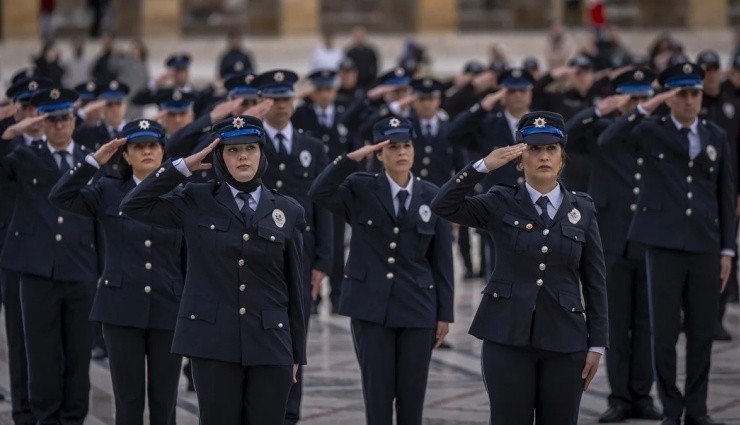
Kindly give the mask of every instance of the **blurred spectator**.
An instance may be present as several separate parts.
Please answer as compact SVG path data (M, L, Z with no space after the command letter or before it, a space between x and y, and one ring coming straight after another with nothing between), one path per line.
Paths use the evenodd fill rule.
M55 25L53 21L54 12L56 7L56 3L55 0L41 0L40 4L39 23L40 36L43 42L53 40L55 33Z
M117 75L117 79L128 86L131 92L135 93L144 88L149 80L148 64L147 60L148 52L146 46L142 40L136 39L130 43L127 51L117 52L112 55L109 62L110 67L113 73ZM129 102L126 117L129 120L143 116L143 106L139 105L135 105Z
M227 36L227 50L221 56L219 63L219 79L225 79L232 75L243 73L256 73L251 53L243 48L241 34L237 31L230 31Z
M115 44L115 35L112 31L107 31L102 34L100 41L101 45L101 51L100 53L94 62L91 71L91 77L97 81L108 81L116 79L116 74L111 70L109 61L114 52Z
M740 26L736 26L734 30L734 44L732 58L738 57L740 54Z
M89 0L88 3L89 8L92 10L92 18L91 25L89 33L91 37L96 38L101 35L101 30L104 26L103 22L104 23L109 6L110 3L109 0Z
M508 66L508 61L503 48L499 43L493 43L489 48L489 62L497 61L501 61Z
M313 70L326 69L333 70L337 70L344 56L342 52L334 43L334 34L329 31L323 33L321 42L314 51L310 64L310 69Z
M345 55L353 60L358 70L358 85L364 89L368 89L374 82L377 77L378 59L375 49L366 43L366 32L364 27L360 26L353 27L352 38L352 42Z
M615 24L604 27L601 37L595 39L595 47L594 64L597 71L599 70L617 67L618 68L628 63L630 59L630 55L627 49L623 46L618 28Z
M90 78L90 61L85 55L84 49L85 51L84 39L80 38L77 38L72 41L72 56L64 63L65 73L62 81L64 86L70 88L74 87L86 81Z
M671 34L666 32L663 32L656 37L649 50L652 68L658 72L660 72L667 67L671 58L672 57L678 54L683 54L683 46L673 38Z
M60 54L53 41L48 41L43 44L40 54L33 60L35 68L35 74L39 76L45 77L53 81L56 86L61 85L65 71L59 62Z
M429 61L424 47L416 42L413 38L409 38L405 43L403 51L398 61L398 65L406 70L409 75L416 76L424 74L424 69L428 67Z
M573 43L566 34L562 26L559 22L554 22L551 27L548 34L547 44L544 52L547 68L550 69L558 68L564 66L569 58L573 55L574 51Z

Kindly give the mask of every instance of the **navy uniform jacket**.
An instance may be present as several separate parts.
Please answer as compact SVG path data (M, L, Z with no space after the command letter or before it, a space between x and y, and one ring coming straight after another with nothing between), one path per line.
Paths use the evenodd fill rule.
M722 249L734 250L736 234L734 219L735 197L728 142L724 131L714 124L700 119L698 126L701 149L699 155L691 161L689 157L689 148L669 116L647 118L636 110L619 119L599 136L599 144L605 148L635 149L645 162L643 183L628 238L645 245L697 253L719 253Z
M104 177L87 186L97 171L95 167L83 161L80 167L75 167L75 174L65 174L51 190L50 201L59 208L97 220L102 231L105 243L104 269L98 285L89 320L127 327L174 330L179 302L183 289L183 240L181 231L162 229L142 224L122 215L120 208L121 199L136 186L132 177L126 180L112 177Z
M101 123L95 126L83 125L76 128L73 135L73 139L93 152L97 151L102 145L114 139L114 134L110 134L105 124ZM118 176L118 165L121 155L122 150L120 150L102 167L104 175Z
M305 135L296 130L292 134L292 145L289 162L282 162L278 160L274 144L271 140L267 140L263 147L263 152L266 156L270 165L262 179L264 185L296 200L305 210L305 220L307 224L303 237L304 247L304 265L307 270L314 269L320 270L328 274L332 270L333 232L333 221L329 211L319 207L312 201L308 194L309 188L319 172L325 168L328 162L328 158L320 141Z
M53 206L48 199L49 192L61 175L55 160L45 143L37 149L18 145L8 155L9 141L0 139L0 182L12 182L16 189L16 202L0 264L3 268L59 281L95 282L98 277L95 224L91 219L63 211ZM75 143L73 159L76 164L82 161L89 152L85 147Z
M2 253L2 249L6 238L8 228L12 219L16 196L16 189L14 183L4 179L0 179L0 254ZM23 143L23 137L19 136L11 141L0 140L0 143L9 143L8 148L10 152L17 146Z
M346 127L340 123L341 119L341 115L344 111L344 106L335 104L333 123L332 127L328 128L321 125L314 109L313 103L307 102L297 107L291 119L292 124L297 128L301 129L305 134L323 142L325 151L328 157L333 158L346 153L352 149L350 136Z
M503 112L494 110L490 112L481 107L480 103L476 103L472 107L458 115L450 124L447 134L450 143L468 150L472 160L477 160L483 158L495 148L507 146L516 144L507 120ZM475 189L476 193L484 193L495 184L504 184L509 185L522 184L524 180L523 173L517 169L515 164L512 162L484 176Z
M615 121L613 117L597 117L594 107L590 107L578 113L566 123L566 132L568 136L568 146L586 156L591 157L592 169L588 192L595 204L599 223L604 253L621 256L626 253L628 233L633 214L637 209L637 201L641 187L645 159L639 156L635 146L622 145L600 148L598 144L598 136Z
M209 114L204 114L166 139L165 149L168 157L175 158L185 158L205 148L212 140L210 134L213 124ZM190 178L190 182L206 182L214 179L215 175L212 169L195 171ZM210 154L206 161L211 162Z
M169 192L186 179L169 161L127 194L121 205L123 213L143 223L155 226L183 230L187 246L187 266L185 286L180 305L172 348L174 354L251 365L286 365L306 363L306 337L303 310L303 281L301 243L301 229L303 225L303 209L293 200L270 191L263 186L259 203L252 219L252 225L247 228L228 185L216 182L187 184L181 192Z
M410 118L417 136L414 142L414 163L411 172L438 186L444 184L458 170L467 164L466 156L462 148L450 144L446 135L449 125L446 113L441 110L438 114L438 127L436 135L432 137L425 136L418 117Z
M453 322L453 273L450 224L432 214L429 205L438 191L435 185L419 179L414 181L407 221L397 223L389 182L385 174L353 173L356 162L344 156L334 161L321 173L312 186L310 194L320 205L345 218L352 229L352 235L339 306L339 314L392 327L436 328L437 321Z
M607 302L604 261L594 205L588 195L568 192L562 187L564 199L549 227L545 228L525 187L496 185L485 195L465 196L483 176L471 164L443 186L432 203L432 209L442 217L463 225L489 231L495 244L496 266L483 291L484 295L470 329L472 335L485 340L513 346L526 346L558 352L584 351L591 347L608 347ZM585 300L585 310L581 301L581 289Z

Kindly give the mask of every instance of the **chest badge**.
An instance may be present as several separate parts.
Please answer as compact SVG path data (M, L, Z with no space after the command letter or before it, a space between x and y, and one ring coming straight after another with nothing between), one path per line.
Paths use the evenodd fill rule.
M282 228L285 225L286 219L285 215L283 211L279 209L275 209L272 213L272 217L274 222L278 228Z
M568 214L568 218L571 224L577 224L581 219L581 213L575 208L570 212Z
M299 159L303 167L309 167L312 161L312 156L310 152L306 150L302 150L299 155Z
M712 162L716 161L717 157L717 153L716 148L712 145L708 145L706 149L706 151L707 155Z
M419 207L419 214L421 218L424 222L429 222L431 218L431 211L429 206L425 204Z
M725 102L727 103L724 103L722 108L725 115L728 119L730 119L734 118L735 114L735 109L734 105L730 102Z

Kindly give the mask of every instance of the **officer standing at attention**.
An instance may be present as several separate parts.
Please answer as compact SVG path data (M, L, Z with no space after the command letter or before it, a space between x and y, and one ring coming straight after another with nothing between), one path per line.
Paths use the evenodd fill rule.
M295 129L290 120L294 111L294 85L298 78L296 74L287 70L272 70L259 75L253 83L259 88L263 98L270 99L274 102L264 117L265 143L263 154L273 166L267 169L263 178L265 186L294 199L304 208L306 225L303 237L304 304L306 331L313 301L318 295L321 283L331 270L332 264L332 240L333 223L329 211L318 207L308 196L309 187L319 173L326 167L328 160L322 142ZM302 388L302 372L299 371L297 383L291 391L286 412L286 424L296 423L299 417Z
M646 68L623 71L612 81L617 94L603 99L594 107L589 107L578 113L566 123L571 153L576 150L591 159L593 167L588 192L594 199L605 256L609 309L609 324L610 348L606 355L607 371L611 392L608 397L609 409L598 418L601 423L620 422L628 418L659 420L663 417L655 408L650 393L653 382L650 351L650 331L644 245L626 240L632 217L637 208L637 200L641 191L645 159L636 150L622 146L600 149L597 140L599 135L620 116L627 114L641 102L653 96L652 83L657 75Z
M663 425L678 425L685 411L684 423L688 425L715 425L719 423L708 416L706 404L711 351L720 295L728 280L735 249L736 232L734 215L735 199L729 146L725 132L717 126L698 117L701 106L703 70L695 63L678 63L667 68L657 77L660 84L671 92L663 98L670 111L669 115L645 118L659 106L648 101L614 123L598 139L602 146L636 150L645 161L643 184L627 239L647 245L646 262L653 342L653 359L658 391L663 407ZM676 345L681 327L681 310L684 314L683 325L687 340L686 367L686 387L683 395L676 385Z
M155 79L150 80L147 85L134 94L131 100L134 105L144 105L157 103L157 92L163 89L167 88L192 94L194 100L198 94L190 82L190 76L189 69L191 62L191 55L183 52L170 55L165 61L166 70Z
M73 105L78 96L74 90L55 88L36 93L30 100L40 114L30 120L42 120L47 142L28 146L19 146L7 155L8 143L0 141L0 180L14 183L17 195L14 213L0 263L3 268L21 273L20 296L29 380L28 385L31 409L37 424L83 423L87 414L90 387L89 370L93 329L88 317L98 275L95 225L91 219L60 211L48 201L50 189L64 173L73 173L72 168L83 160L90 151L72 141L75 120ZM47 247L47 252L39 256L39 247Z
M161 165L164 154L164 129L155 121L141 119L130 122L122 130L119 137L105 144L73 169L74 174L65 174L52 189L49 200L58 208L95 219L104 233L105 265L93 303L90 320L101 322L107 350L115 400L116 425L142 424L147 392L151 425L174 425L181 357L170 353L179 303L183 291L184 245L181 231L153 227L136 222L120 214L120 202L127 193ZM111 161L123 145L123 151L120 157L120 177L104 177L92 184L87 184L105 164Z
M494 425L531 424L535 418L538 425L559 424L577 424L580 400L595 374L608 340L607 302L604 261L594 205L588 195L568 191L557 181L564 165L566 136L562 117L556 113L541 111L524 114L519 123L516 138L519 144L495 149L483 159L469 165L443 186L432 203L432 209L441 217L489 232L495 245L496 266L483 292L483 297L470 329L471 334L483 340L482 355L483 376L490 402L490 423ZM496 185L485 195L465 196L489 172L519 158L525 177L525 184L521 186ZM581 291L585 302L585 309L581 300Z
M130 192L120 205L123 213L146 224L183 230L187 245L186 282L180 306L172 349L174 353L191 357L193 374L200 412L200 423L204 425L239 425L243 424L282 425L285 417L285 406L299 364L305 364L306 352L302 262L303 209L294 200L268 189L261 181L267 167L266 155L262 155L266 134L259 119L248 116L237 116L217 123L213 131L214 141L201 151L186 158L166 163ZM212 166L201 161L212 153L217 181L206 183L188 183L181 192L170 193L193 172Z
M311 198L346 220L353 228L341 297L339 313L350 317L354 345L361 371L367 425L385 425L393 423L394 404L398 424L421 425L425 392L432 348L441 344L453 319L453 269L449 223L433 215L429 206L437 191L436 186L413 176L410 172L414 159L413 128L409 120L394 116L377 122L373 129L374 143L337 158L322 172L311 187ZM379 174L353 173L359 161L369 154L376 154L385 169Z

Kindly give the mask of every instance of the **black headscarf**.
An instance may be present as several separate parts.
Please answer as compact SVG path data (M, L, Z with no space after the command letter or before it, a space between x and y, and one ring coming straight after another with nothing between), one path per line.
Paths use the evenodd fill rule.
M262 184L262 177L266 171L268 164L266 156L262 150L262 145L258 143L260 151L260 160L258 168L252 180L245 182L239 182L230 174L223 158L224 145L219 144L215 150L213 156L213 166L217 179L224 182L241 191L247 193L251 193Z

